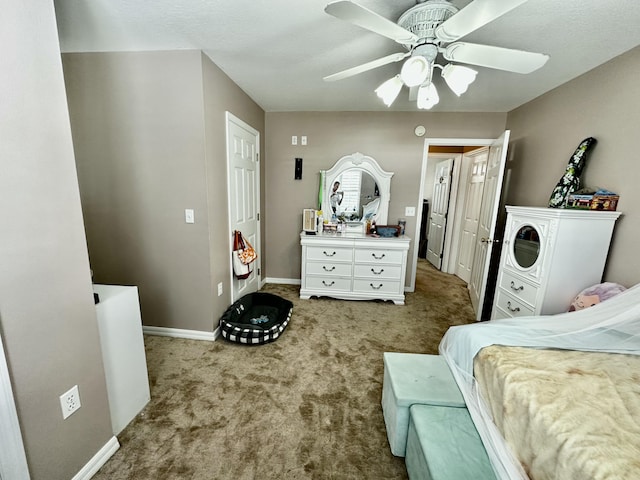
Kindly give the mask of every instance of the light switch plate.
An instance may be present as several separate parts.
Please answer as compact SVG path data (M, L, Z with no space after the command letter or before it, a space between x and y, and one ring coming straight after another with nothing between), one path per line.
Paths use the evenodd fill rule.
M191 224L195 223L194 214L194 210L192 209L185 209L185 222Z
M415 207L405 207L405 216L409 217L414 216L415 216L416 212L415 211Z
M301 145L306 146L307 144L307 137L308 136L304 135L302 136L301 137Z

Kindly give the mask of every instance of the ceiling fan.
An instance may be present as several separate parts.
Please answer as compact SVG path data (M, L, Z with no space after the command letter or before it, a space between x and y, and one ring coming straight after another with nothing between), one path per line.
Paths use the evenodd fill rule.
M530 73L542 67L548 60L548 55L487 45L456 41L526 2L528 0L475 0L460 10L447 0L417 0L417 4L403 13L395 23L350 0L340 0L329 3L325 8L325 13L391 39L404 46L408 52L398 52L324 77L325 81L341 80L409 57L404 63L399 74L386 81L375 90L377 94L388 107L394 102L404 84L411 89L410 98L415 97L418 108L429 109L439 102L437 90L432 82L434 67L440 68L443 79L456 95L460 96L476 78L477 71L457 63L469 64L523 74ZM450 62L443 66L436 63L438 55Z

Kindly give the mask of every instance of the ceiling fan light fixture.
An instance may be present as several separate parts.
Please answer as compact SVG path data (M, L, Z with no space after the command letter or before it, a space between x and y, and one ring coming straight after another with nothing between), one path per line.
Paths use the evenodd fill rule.
M375 91L378 97L382 99L386 106L389 107L395 100L399 94L403 85L403 82L399 75L396 75L379 86Z
M420 85L426 81L430 72L430 65L426 58L420 55L416 55L411 57L405 61L401 69L400 76L402 80L408 87L412 87Z
M417 107L421 109L430 109L434 106L439 102L439 96L436 87L430 82L421 86L420 87L417 94Z
M442 69L442 76L449 87L458 97L467 91L469 85L474 82L478 72L468 67L458 65L448 64Z

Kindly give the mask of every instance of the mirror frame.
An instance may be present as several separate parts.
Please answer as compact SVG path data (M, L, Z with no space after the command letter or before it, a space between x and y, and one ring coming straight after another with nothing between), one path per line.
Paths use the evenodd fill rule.
M382 225L386 225L388 216L388 208L390 200L390 185L393 172L387 172L380 167L376 160L359 152L341 157L329 170L321 170L320 173L322 180L322 209L323 213L331 211L330 202L330 187L339 176L345 171L355 169L365 172L372 176L377 183L380 196L380 204L375 219L377 224Z

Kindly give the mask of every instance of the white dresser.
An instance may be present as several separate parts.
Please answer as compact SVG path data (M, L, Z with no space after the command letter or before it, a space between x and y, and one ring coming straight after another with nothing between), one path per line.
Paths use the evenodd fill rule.
M615 221L622 213L599 211L506 206L508 213L491 319L525 316L554 314L566 311L577 294L586 288L601 282Z
M306 235L303 231L301 235L302 255L302 268L300 298L308 299L312 296L327 296L340 299L361 300L374 299L391 300L396 304L404 305L404 291L407 255L410 241L408 237L377 238L369 237L363 234L355 234Z

